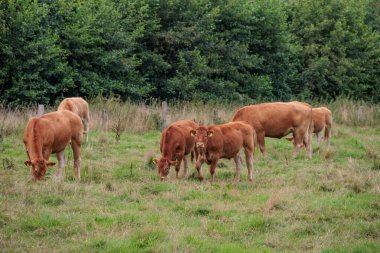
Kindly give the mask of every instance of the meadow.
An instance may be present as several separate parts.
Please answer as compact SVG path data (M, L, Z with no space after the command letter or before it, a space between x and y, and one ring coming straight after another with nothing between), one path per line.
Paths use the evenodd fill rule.
M160 105L154 102L149 105L98 99L90 103L91 115L90 141L82 145L81 182L75 182L73 175L73 157L70 148L65 149L67 162L62 180L56 177L57 167L53 166L48 172L46 183L32 182L29 169L23 164L27 157L24 150L22 139L23 129L29 117L36 114L35 108L0 109L0 252L280 252L380 252L380 106L342 100L327 104L333 112L334 119L331 146L326 148L323 142L320 148L315 147L315 136L313 158L307 161L304 149L296 159L291 159L292 143L284 139L266 139L268 159L263 160L258 148L255 153L253 182L247 181L247 172L244 165L240 182L233 182L235 170L233 161L221 160L216 171L216 179L214 183L209 182L208 166L203 165L204 182L197 181L193 163L186 178L175 179L175 171L172 167L168 180L160 180L151 159L159 156L160 122ZM189 103L169 104L168 123L184 118L200 120L207 124L227 122L239 106ZM102 109L107 109L108 120L104 130L101 124ZM55 154L50 159L56 161Z

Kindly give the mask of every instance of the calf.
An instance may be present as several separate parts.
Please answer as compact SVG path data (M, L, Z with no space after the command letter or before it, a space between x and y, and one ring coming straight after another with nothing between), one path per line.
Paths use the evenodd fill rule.
M54 164L56 163L48 161L51 153L56 153L58 161L58 176L62 176L62 171L64 167L64 149L70 142L73 150L75 174L76 178L80 181L80 149L82 141L83 127L82 122L79 116L67 110L63 110L46 114L40 117L34 117L30 119L25 128L23 140L29 160L25 161L25 165L32 167L32 172L33 180L44 181L44 177L48 166L56 165Z
M176 172L176 178L178 178L178 174L180 167L181 161L184 160L184 177L187 173L188 164L188 160L186 156L190 153L193 159L194 153L194 146L195 142L190 133L191 130L195 130L198 126L194 121L190 120L181 120L172 124L167 128L163 131L160 142L160 149L162 156L160 159L155 159L154 162L158 170L159 175L161 179L165 179L169 173L170 166L174 165Z
M60 104L58 108L58 111L63 110L68 110L78 115L83 121L86 137L86 142L88 142L89 128L89 123L90 117L89 112L89 108L88 104L83 98L79 97L74 97L70 98L65 98Z
M273 103L266 103L255 105L246 106L239 109L234 115L232 121L244 121L253 127L257 135L257 141L264 158L266 157L266 154L264 137L281 138L292 132L294 137L294 142L293 157L296 157L301 147L305 144L307 150L307 154L310 159L312 156L311 136L312 124L312 107L306 103L296 102L290 102L286 103L280 102L275 102Z
M316 134L317 138L317 145L319 148L322 137L322 131L325 130L324 137L326 141L328 147L330 144L331 135L332 119L332 115L331 111L327 108L325 107L321 107L319 108L314 108L312 109L312 113L313 125L312 132ZM290 140L292 140L295 138L291 137L286 139Z
M332 119L332 114L330 110L328 108L324 107L319 107L321 108L313 108L312 112L313 122L313 133L316 133L317 137L317 144L319 147L322 137L322 133L323 129L325 130L324 137L326 141L328 147L330 144L331 135Z
M199 180L202 181L203 177L201 171L202 162L206 161L207 164L211 164L210 167L211 181L213 181L216 167L219 159L224 158L228 159L233 158L236 165L236 172L235 179L240 180L241 161L240 160L240 150L244 148L248 173L248 179L252 181L253 159L253 151L254 153L256 135L254 129L249 125L242 122L231 122L226 124L210 126L201 126L196 129L191 131L191 134L194 138L199 154L196 165Z

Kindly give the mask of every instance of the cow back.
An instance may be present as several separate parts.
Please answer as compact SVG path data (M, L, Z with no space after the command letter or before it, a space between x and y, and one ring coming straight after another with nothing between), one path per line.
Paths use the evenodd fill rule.
M60 104L57 111L66 110L70 111L76 114L81 118L84 119L88 119L89 117L89 108L88 103L82 98L78 97L75 97L71 98L65 98Z
M330 110L328 108L324 107L321 107L317 108L313 108L312 112L313 118L314 128L313 132L318 133L323 130L326 125L329 126L331 126L332 122L332 114Z
M254 145L254 141L255 137L254 130L251 126L243 122L238 121L236 122L230 122L225 124L213 126L208 126L208 131L212 131L213 135L208 140L207 153L212 154L212 156L216 156L222 158L231 158L235 156L244 146L249 146L253 149Z
M311 107L307 103L297 102L290 102L286 103L282 102L276 102L272 103L266 103L255 105L246 106L239 109L234 115L232 121L242 121L247 123L253 127L256 132L265 132L265 136L271 137L280 138L286 135L295 128L299 127L301 125L309 126L311 123Z
M170 154L173 155L177 152L183 152L185 156L192 151L195 143L194 138L190 134L190 130L194 130L199 126L194 121L190 120L181 120L173 123L163 131L161 138L160 145L160 150L164 157L165 156Z
M50 113L44 115L39 118L40 124L43 131L47 131L50 133L49 138L44 138L44 145L51 145L53 152L58 152L64 149L71 140L72 139L76 139L81 141L82 137L83 127L82 122L79 116L71 111L64 110Z

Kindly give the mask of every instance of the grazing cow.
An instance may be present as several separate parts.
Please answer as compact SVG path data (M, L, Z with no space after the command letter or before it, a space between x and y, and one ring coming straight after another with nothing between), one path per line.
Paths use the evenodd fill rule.
M330 110L328 108L324 107L320 107L318 108L313 108L312 111L313 126L313 130L312 132L316 134L317 138L317 144L318 148L322 139L322 131L325 130L324 138L326 141L328 147L330 144L331 135L332 119L332 114ZM286 138L289 140L293 140L293 137L289 137L291 138Z
M89 128L89 123L90 117L89 112L89 108L88 104L83 98L79 97L73 97L71 98L65 98L60 104L58 108L58 111L63 110L68 110L73 112L79 116L83 121L86 137L86 142L88 142Z
M201 171L202 162L206 161L207 164L211 164L210 167L211 181L213 181L217 163L220 158L226 158L228 159L233 158L236 164L236 172L235 179L240 180L241 161L240 158L240 150L244 148L248 173L248 179L252 181L253 159L253 151L254 153L256 135L254 129L248 124L241 122L231 122L226 124L210 126L201 126L196 129L191 131L191 135L194 137L197 149L199 154L196 165L199 180L202 181L203 177Z
M330 144L331 135L332 119L332 114L331 112L328 108L324 107L321 107L317 108L313 108L312 112L313 122L313 133L316 133L317 137L317 143L318 147L319 147L322 137L322 133L323 129L325 130L324 137L326 141L328 147Z
M181 161L184 160L184 176L186 176L188 167L188 161L186 156L190 153L193 160L194 152L194 146L195 142L190 133L191 130L195 130L198 126L198 124L191 120L181 120L172 124L163 131L160 142L160 150L162 157L159 159L155 159L154 162L157 168L161 179L165 179L169 173L170 166L175 166L176 174L176 178L178 178L178 174L180 167ZM197 152L195 157L198 157Z
M29 160L25 161L25 165L32 167L33 180L45 181L44 176L48 167L56 164L49 161L50 153L56 153L58 161L58 176L61 176L65 161L64 160L64 149L70 142L73 150L75 174L76 178L80 181L80 149L82 141L83 127L82 122L79 116L67 110L52 112L39 117L34 117L30 119L24 131L24 136L23 140Z
M312 125L312 110L311 106L305 103L294 101L296 102L282 102L266 103L241 107L234 115L232 121L243 121L251 125L257 133L257 141L264 158L265 160L266 154L264 137L281 138L292 132L294 137L294 141L293 158L296 157L301 147L305 144L309 158L312 157L311 135Z

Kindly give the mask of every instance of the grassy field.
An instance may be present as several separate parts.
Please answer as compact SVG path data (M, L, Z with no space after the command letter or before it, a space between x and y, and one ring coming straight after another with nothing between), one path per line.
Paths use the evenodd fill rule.
M29 170L23 163L26 157L22 141L22 132L28 115L25 111L6 117L9 124L15 124L13 129L3 125L3 134L0 141L0 252L261 252L380 252L380 127L375 124L362 124L370 126L360 126L335 123L333 127L331 148L315 148L312 160L305 160L305 150L294 160L290 159L292 144L286 140L266 139L268 159L264 161L257 149L255 156L254 182L248 182L246 168L242 170L241 182L235 184L233 161L221 160L216 172L216 180L212 185L207 181L209 177L208 166L202 166L206 181L201 183L192 175L176 180L173 167L167 181L160 181L151 160L159 155L159 144L160 132L152 129L159 110L136 107L130 111L135 117L128 118L119 142L115 142L115 133L111 130L116 121L110 121L109 131L103 133L94 121L100 118L99 110L93 113L93 130L90 135L90 142L82 147L82 181L78 183L73 178L73 159L71 149L66 150L67 163L62 181L56 177L57 167L52 168L45 183L32 182ZM169 111L170 121L196 115L196 110L188 107L182 107L176 111ZM150 110L151 117L140 120L142 128L138 128L134 118L142 111ZM229 118L233 111L220 111L218 118L222 121ZM211 106L208 112L203 111L204 118L213 117ZM194 173L194 164L191 164L190 174ZM54 155L51 160L57 161Z

